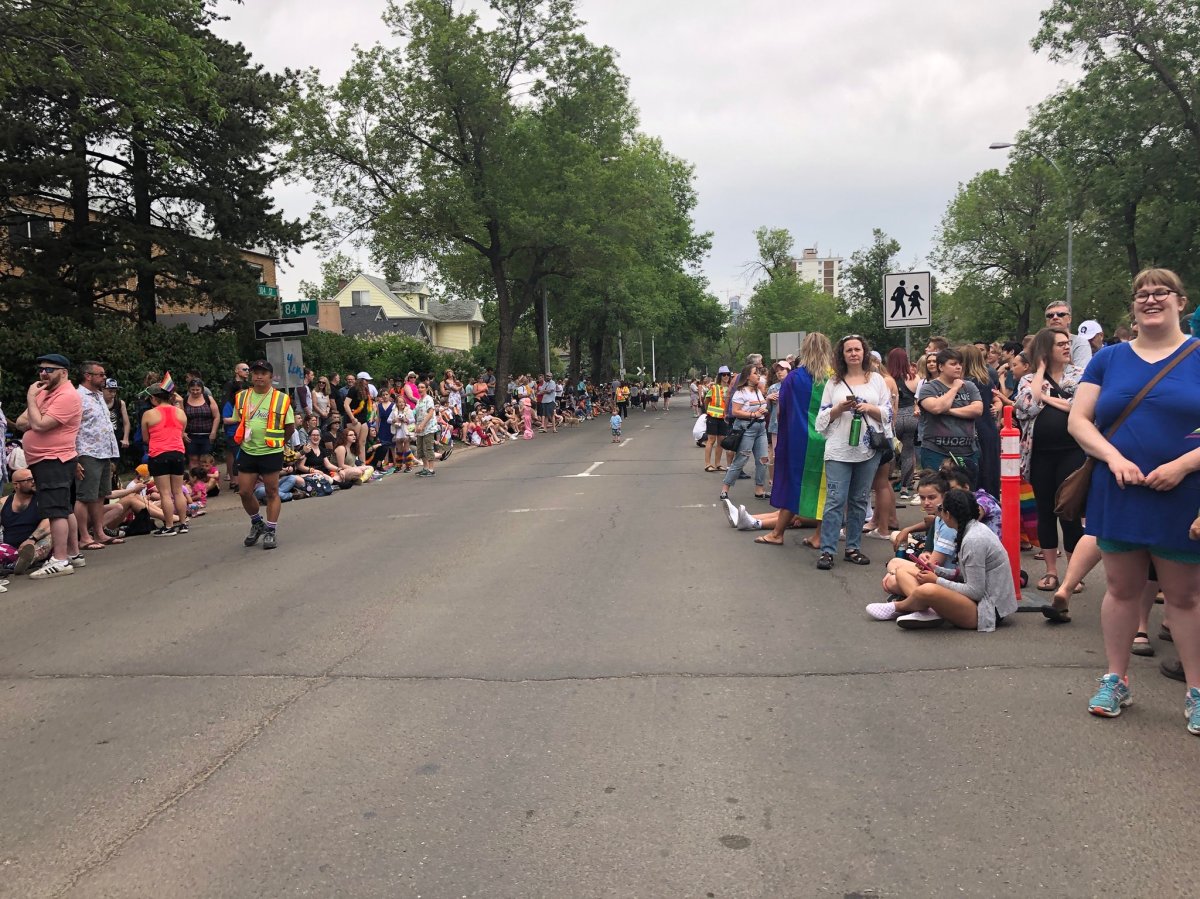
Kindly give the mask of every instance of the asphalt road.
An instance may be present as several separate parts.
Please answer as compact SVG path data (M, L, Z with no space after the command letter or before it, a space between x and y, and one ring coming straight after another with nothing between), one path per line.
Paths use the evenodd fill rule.
M989 636L949 630L911 633L866 618L862 605L878 597L879 567L815 572L810 550L759 546L729 527L714 506L719 476L703 473L687 413L631 415L622 446L611 444L605 420L527 443L459 452L430 481L397 475L346 494L284 506L278 551L242 548L245 517L223 496L186 537L138 540L90 555L84 572L43 583L18 580L4 597L0 652L0 895L26 897L399 897L1194 896L1193 792L1199 742L1183 730L1183 686L1159 677L1156 659L1134 661L1135 705L1116 721L1092 718L1083 707L1103 666L1097 618L1100 577L1074 602L1075 624L1054 629L1031 615ZM734 488L749 504L749 481Z

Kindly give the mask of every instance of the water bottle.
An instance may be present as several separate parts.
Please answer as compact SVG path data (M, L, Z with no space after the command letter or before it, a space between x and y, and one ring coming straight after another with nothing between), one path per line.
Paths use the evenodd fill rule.
M862 414L855 410L850 427L849 442L849 446L858 446L860 442L862 429Z

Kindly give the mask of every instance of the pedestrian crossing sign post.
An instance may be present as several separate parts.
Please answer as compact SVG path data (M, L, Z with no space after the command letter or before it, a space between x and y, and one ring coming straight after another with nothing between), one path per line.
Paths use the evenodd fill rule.
M887 273L884 277L883 308L885 328L889 329L927 327L931 326L931 275L929 271L917 272Z

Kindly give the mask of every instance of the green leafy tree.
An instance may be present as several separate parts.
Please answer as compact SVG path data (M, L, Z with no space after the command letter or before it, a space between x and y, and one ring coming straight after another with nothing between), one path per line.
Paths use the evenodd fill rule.
M320 280L316 282L302 280L299 285L299 298L304 299L326 300L331 299L341 290L342 283L350 280L357 276L359 270L356 262L348 256L338 251L323 259L320 268Z
M1024 335L1030 326L1031 308L1053 296L1060 296L1065 255L1065 221L1063 193L1054 171L1041 159L1014 159L1005 172L987 170L960 187L945 213L932 257L951 284L969 288L961 296L970 296L990 312L994 327L1016 336Z

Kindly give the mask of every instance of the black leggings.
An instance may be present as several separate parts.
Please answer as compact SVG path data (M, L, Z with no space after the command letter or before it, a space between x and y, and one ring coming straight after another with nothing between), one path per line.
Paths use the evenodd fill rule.
M1065 552L1072 553L1084 532L1082 524L1078 521L1059 520L1054 513L1056 491L1066 478L1085 462L1085 454L1078 446L1068 450L1055 450L1039 453L1035 444L1030 463L1030 483L1033 489L1036 503L1039 542L1042 549L1058 549L1058 529L1061 524Z

